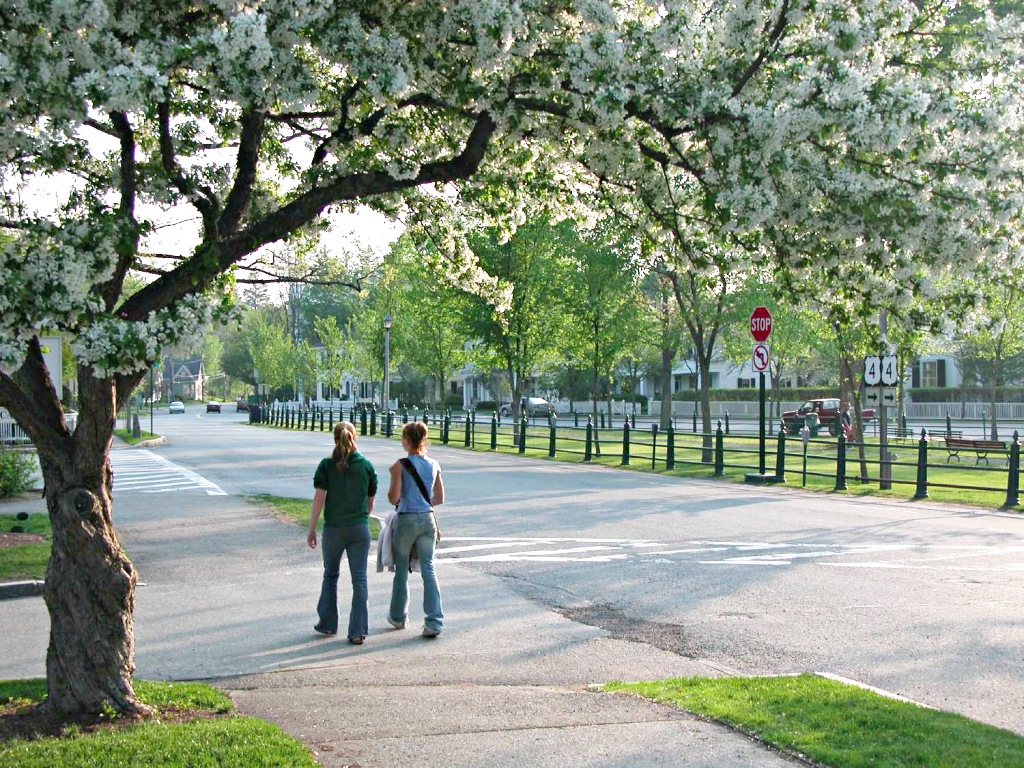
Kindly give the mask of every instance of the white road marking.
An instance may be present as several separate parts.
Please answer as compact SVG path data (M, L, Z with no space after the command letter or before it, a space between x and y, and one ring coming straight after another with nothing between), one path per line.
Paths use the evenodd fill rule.
M193 471L177 465L150 451L137 449L111 451L110 457L114 476L113 493L122 492L163 493L175 491L201 490L210 495L222 496L227 495L220 487Z
M1024 550L1022 546L942 545L887 543L788 542L724 541L654 542L647 540L568 537L446 537L437 552L437 559L464 562L606 563L616 561L637 560L649 563L692 563L707 566L756 566L787 567L804 562L829 567L876 569L909 569L954 572L1024 572L1024 562L1008 562L991 565L966 565L963 560L1020 555ZM852 558L856 560L842 561L837 558ZM864 555L883 558L875 560Z

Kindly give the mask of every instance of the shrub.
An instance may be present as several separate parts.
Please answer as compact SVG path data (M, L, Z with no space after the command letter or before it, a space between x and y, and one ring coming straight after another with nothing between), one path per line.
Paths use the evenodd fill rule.
M31 489L35 471L35 460L31 454L19 451L0 448L0 498L9 498L20 494Z
M490 400L480 400L473 406L476 411L487 411L489 412L498 410L498 405L496 401Z

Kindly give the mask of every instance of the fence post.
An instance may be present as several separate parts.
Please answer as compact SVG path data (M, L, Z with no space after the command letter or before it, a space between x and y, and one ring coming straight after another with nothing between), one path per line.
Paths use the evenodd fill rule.
M630 422L631 428L635 429L636 427L636 415L634 412L630 417Z
M315 406L311 413L310 426L310 431L315 431L316 425L317 410ZM322 413L322 409L320 410L321 431L323 431L322 425L323 419Z
M724 434L721 419L717 424L717 429L715 435L714 466L714 476L719 477L724 476Z
M526 432L528 424L526 414L522 414L520 423L519 440L518 452L521 454L525 453L526 449Z
M471 408L468 414L471 422L471 446L475 449L476 431L476 410Z
M835 491L848 490L846 475L846 439L844 431L840 431L838 438L837 462Z
M471 443L471 425L470 412L466 411L465 416L464 447L470 447Z
M1010 507L1017 506L1020 501L1019 494L1020 450L1019 433L1015 429L1010 448L1007 489L1007 495L1004 507Z
M924 499L928 498L927 481L927 460L928 446L927 433L926 429L922 428L918 449L917 481L915 493L912 499Z
M901 430L900 437L905 438L909 436L909 433L907 427L907 418L905 410L901 414Z
M356 421L355 412L355 403L351 407L350 405L349 421L354 424Z
M696 435L697 429L697 411L696 405L693 412L692 421L692 432Z
M983 409L982 414L982 439L988 439L987 418L987 414Z
M588 416L586 428L586 434L585 447L584 462L589 462L592 458L593 423L593 416Z
M947 411L946 418L946 438L952 437L951 418Z
M360 433L362 436L366 436L368 432L368 427L367 408L363 406L360 413Z
M550 431L549 436L549 457L554 458L556 454L556 441L557 437L556 432L556 418L553 414L549 414L549 427Z
M320 431L323 432L324 430L324 412L322 408L320 410Z
M672 421L670 420L667 427L666 436L666 469L670 470L674 469L675 461L675 456L674 437L675 433Z
M385 436L389 438L393 437L393 412L388 408L386 413L385 422Z
M725 416L725 434L730 436L730 415L728 411L726 411Z
M623 425L623 431L622 454L621 464L625 466L630 464L630 427L628 418Z
M786 452L785 454L786 432L784 425L778 432L776 465L775 478L775 483L786 483L785 472L785 464Z
M445 413L442 429L442 441L446 446L449 442L449 436L451 416L450 413Z
M604 412L599 410L599 414L600 428L604 429L606 425L605 422L605 414Z
M656 421L652 425L652 457L651 462L652 466L652 470L655 469L656 451L659 425Z
M498 418L497 410L496 412L492 412L490 439L490 450L497 450L497 440Z
M574 427L577 428L579 427L579 412L574 411L573 413L574 417Z

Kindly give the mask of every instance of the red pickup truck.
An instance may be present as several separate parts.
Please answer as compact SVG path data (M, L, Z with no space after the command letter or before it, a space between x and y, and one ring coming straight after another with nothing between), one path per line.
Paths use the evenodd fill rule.
M822 429L827 428L830 435L837 436L836 420L837 414L840 410L840 398L809 399L797 410L783 412L782 417L788 433L796 436L806 424L806 417L810 414L816 414ZM862 414L864 421L871 421L875 415L874 409L864 408Z

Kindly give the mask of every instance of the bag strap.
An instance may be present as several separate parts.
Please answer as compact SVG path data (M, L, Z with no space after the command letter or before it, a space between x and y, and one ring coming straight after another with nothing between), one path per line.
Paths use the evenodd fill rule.
M409 458L401 458L400 461L405 469L411 474L424 499L428 504L432 504L431 497L426 488L420 476Z

